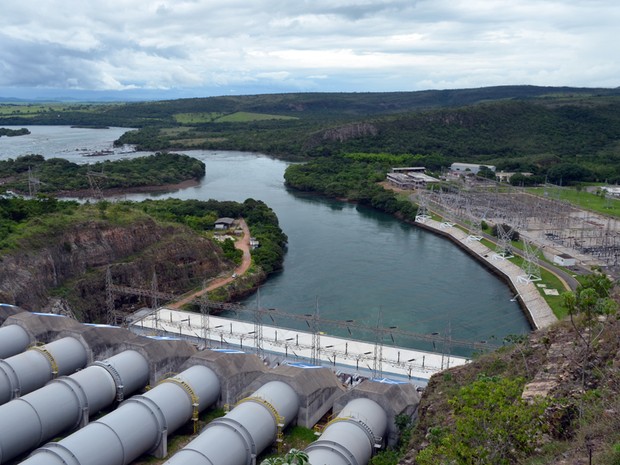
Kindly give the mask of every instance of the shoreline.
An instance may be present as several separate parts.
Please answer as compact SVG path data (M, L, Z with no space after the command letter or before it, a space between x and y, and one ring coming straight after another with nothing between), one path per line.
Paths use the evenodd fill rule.
M156 193L174 192L183 189L196 186L200 184L200 180L190 179L179 183L154 186L144 186L125 188L118 188L102 189L101 192L104 198L120 196L127 194ZM93 198L91 189L80 189L82 190L68 191L57 191L59 192L48 194L60 198L77 198L81 199L88 198Z
M479 242L475 241L467 242L467 234L456 228L443 229L437 221L430 219L423 222L416 221L414 224L428 231L450 240L492 272L502 279L516 295L517 301L529 322L533 330L544 328L558 321L555 315L538 290L533 282L521 282L518 278L524 272L518 266L507 260L492 260L493 251Z

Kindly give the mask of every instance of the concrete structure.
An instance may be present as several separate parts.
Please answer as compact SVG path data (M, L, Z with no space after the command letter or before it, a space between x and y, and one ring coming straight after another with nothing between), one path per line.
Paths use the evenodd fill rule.
M329 423L318 440L306 448L310 465L366 465L376 450L382 446L383 437L387 424L387 418L383 409L374 401L364 398L358 398L348 402L337 417Z
M243 465L255 463L257 457L263 450L277 439L281 430L294 420L297 415L299 400L294 390L286 383L279 381L271 381L260 388L250 396L240 401L236 407L224 417L216 419L208 425L199 436L174 455L165 465Z
M217 349L213 350L205 350L197 353L190 358L181 366L181 370L198 365L207 367L215 373L220 383L220 395L217 401L217 406L222 407L236 403L237 400L243 397L243 393L247 391L249 385L259 377L264 375L267 371L267 369L260 359L253 354L249 354L238 350Z
M468 363L467 358L394 346L384 345L382 351L382 371L385 375L405 380L413 380L424 385L433 374L447 368ZM333 369L339 369L353 373L363 373L370 377L374 362L375 344L353 339L321 334L319 351L324 363L330 364ZM200 339L202 319L200 314L165 308L161 308L149 315L133 321L131 330L155 334L180 335ZM309 332L263 324L262 329L263 350L280 355L285 361L298 362L306 362L311 360L313 335ZM253 350L255 326L253 322L239 320L209 315L209 326L204 333L214 346L235 345L241 350Z
M230 229L233 225L235 220L232 218L227 217L223 217L218 219L217 219L214 224L215 229L218 230L225 230Z
M433 177L420 172L395 172L396 168L394 168L392 172L387 174L386 178L389 183L401 189L412 189L425 188L428 184L439 182L439 180Z
M313 427L332 407L336 399L343 395L345 391L340 382L331 370L324 367L299 363L291 363L276 367L263 375L248 387L249 393L262 385L272 381L280 381L286 383L297 393L299 409L296 418L295 424L309 428Z
M566 267L573 266L577 263L575 258L568 254L563 253L561 254L555 255L553 258L554 263L558 264L558 265Z
M33 347L29 350L4 360L0 360L0 404L3 404L15 398L31 392L43 386L48 382L56 377L73 373L87 364L86 350L82 344L74 338L66 337L45 345Z
M485 166L489 169L494 172L496 171L496 167L492 165L477 164L467 163L452 163L450 167L451 171L463 174L467 173L478 174L481 166Z
M143 395L135 396L122 404L120 408L61 441L56 443L50 443L34 452L22 465L126 465L148 451L155 451L155 455L161 458L167 456L167 437L188 421L214 402L219 394L219 385L216 375L206 367L195 366L172 378L165 380L156 387Z
M26 330L16 325L5 326L0 328L0 360L23 352L30 344L30 337Z
M351 400L363 398L372 400L382 408L386 415L386 427L383 435L384 445L395 446L398 440L399 432L396 422L396 418L400 415L404 415L408 417L413 421L417 416L417 410L420 400L420 395L414 386L410 383L384 378L374 379L364 381L341 397L335 403L333 409L336 412L342 410Z
M67 377L62 377L27 395L0 406L0 463L4 463L50 439L71 429L85 426L90 416L95 414L115 401L119 401L146 385L148 378L148 364L145 358L134 351L125 351L103 362L96 362L87 368Z
M82 325L67 318L11 312L3 327L30 337L34 332L49 338L53 334L60 338L48 344L62 343L61 356L67 349L81 354L80 359L115 350L120 353L69 376L59 378L33 392L0 407L0 462L4 462L30 450L41 442L78 427L82 428L58 442L50 443L35 451L23 463L29 465L126 465L145 453L166 457L167 437L209 405L225 405L241 399L228 415L210 423L201 435L167 462L171 464L193 464L244 465L252 462L267 447L280 437L283 428L290 423L311 427L329 412L335 404L352 401L364 406L363 422L349 419L358 408L344 408L344 420L324 438L341 437L338 450L346 450L358 459L357 465L365 465L368 445L377 443L377 438L389 438L387 425L398 412L415 412L418 400L414 385L404 383L415 395L407 397L396 391L404 389L400 384L381 380L366 387L366 383L347 393L331 369L299 363L282 365L268 371L258 357L235 350L207 350L199 353L186 342L172 338L136 336L120 328L96 325ZM146 383L148 378L155 387L147 392L124 401L117 410L87 425L89 415L111 403L120 401ZM151 370L161 374L154 377L162 380L164 370L174 371L185 366L181 374L156 384ZM371 439L359 437L360 426L371 431ZM92 347L84 347L90 340Z

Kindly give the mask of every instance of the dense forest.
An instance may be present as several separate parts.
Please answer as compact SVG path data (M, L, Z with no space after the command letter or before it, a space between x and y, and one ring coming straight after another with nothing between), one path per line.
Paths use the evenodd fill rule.
M410 201L398 199L393 191L384 189L377 183L385 179L385 172L389 169L391 157L379 159L360 154L346 156L336 156L325 159L311 161L304 164L295 164L288 167L285 173L286 185L299 190L318 193L331 197L345 199L395 215L405 220L414 221L418 209Z
M41 193L68 193L92 188L90 181L96 182L99 189L154 187L174 184L189 180L199 180L204 176L205 166L203 162L185 155L172 153L157 153L151 156L111 161L108 160L91 164L77 164L61 158L46 159L40 155L28 155L6 160L0 160L0 181L4 188L27 194L32 188L32 178L37 178L36 190Z

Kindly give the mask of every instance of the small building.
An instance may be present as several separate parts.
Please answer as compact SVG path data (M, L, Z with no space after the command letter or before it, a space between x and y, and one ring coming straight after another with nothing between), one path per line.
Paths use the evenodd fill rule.
M494 172L496 171L496 167L493 165L476 164L466 163L451 163L450 170L454 172L461 173L468 173L477 174L482 166L486 167L490 170Z
M601 187L601 190L611 197L616 197L620 198L620 187L616 186L612 187L613 186L603 186L605 187Z
M260 246L260 242L256 239L257 238L251 237L249 243L251 249L255 249L259 247Z
M396 167L391 169L392 174L393 173L402 173L406 174L413 173L425 173L425 167Z
M515 175L516 174L520 174L527 177L534 175L530 172L523 172L519 173L515 172L510 172L498 171L500 172L496 172L496 179L500 182L509 182L511 177Z
M391 184L402 189L413 189L424 188L428 185L426 184L439 182L439 180L422 172L417 171L407 172L395 172L393 168L391 172L387 174L387 181Z
M220 218L215 221L214 226L216 230L226 230L230 229L233 225L235 220L232 218L226 217L222 217L224 218Z
M573 266L577 263L576 262L575 258L568 254L563 253L558 255L554 256L554 263L558 264L558 265L566 267Z

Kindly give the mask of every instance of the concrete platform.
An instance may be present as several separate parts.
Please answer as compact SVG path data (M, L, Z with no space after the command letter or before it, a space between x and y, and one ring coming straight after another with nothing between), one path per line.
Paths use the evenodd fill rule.
M320 334L320 358L324 366L331 366L332 370L369 376L369 372L378 377L397 377L405 380L418 381L424 385L433 374L453 366L467 364L466 358L387 345L383 345L381 370L375 370L375 344L356 340ZM174 335L199 339L203 336L201 314L163 308L132 322L132 326L146 333ZM307 363L312 358L312 333L267 325L263 325L263 350L281 357L282 361ZM233 347L250 352L255 351L254 323L210 315L206 336L211 347Z

